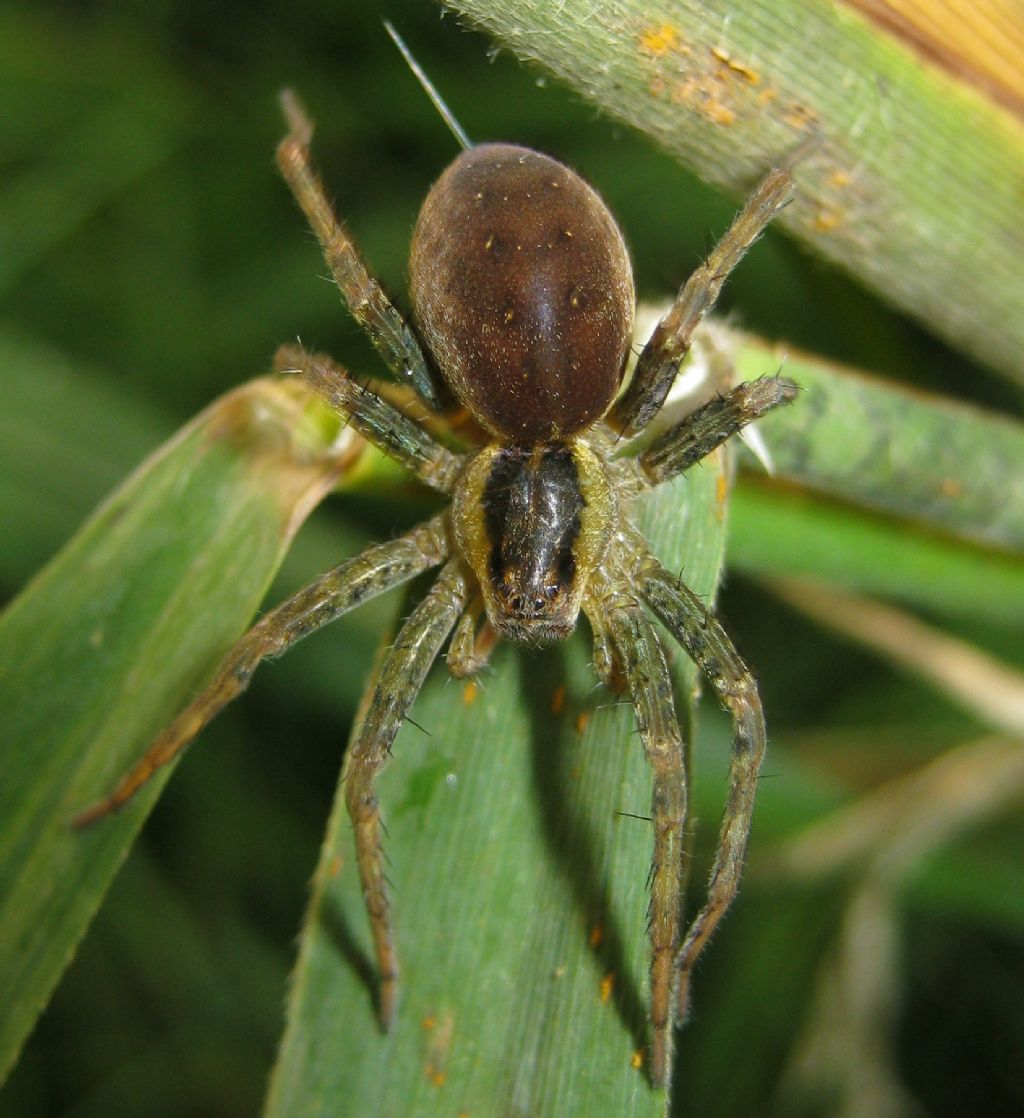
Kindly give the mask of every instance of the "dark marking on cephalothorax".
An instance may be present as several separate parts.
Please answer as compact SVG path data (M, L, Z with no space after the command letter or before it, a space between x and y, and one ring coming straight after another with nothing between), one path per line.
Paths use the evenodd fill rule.
M579 471L571 449L562 443L529 449L512 446L497 453L482 496L485 527L491 546L490 567L495 587L502 591L512 612L525 616L537 615L572 584L576 569L575 546L579 533L584 502L580 489Z

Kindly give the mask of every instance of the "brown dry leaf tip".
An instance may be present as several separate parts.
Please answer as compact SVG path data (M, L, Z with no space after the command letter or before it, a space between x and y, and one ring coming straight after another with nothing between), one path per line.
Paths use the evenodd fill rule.
M564 684L560 684L554 691L551 702L551 712L555 715L560 715L563 711L565 707L566 689Z
M680 37L676 28L672 25L667 23L656 27L650 27L641 33L639 42L641 51L653 57L662 57L671 51L677 51L680 46Z
M1019 61L1021 38L1021 13L1019 4L1002 0L971 0L967 3L912 3L889 0L846 0L850 5L887 33L900 40L922 60L947 72L959 81L975 87L1019 116L1024 114L1024 73Z

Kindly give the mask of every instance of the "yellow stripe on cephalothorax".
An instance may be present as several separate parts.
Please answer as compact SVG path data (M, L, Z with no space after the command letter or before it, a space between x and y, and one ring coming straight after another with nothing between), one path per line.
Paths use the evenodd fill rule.
M495 460L501 448L493 444L485 447L471 459L455 488L453 496L452 517L453 530L459 550L463 553L482 586L484 580L484 573L488 571L492 545L487 532L482 497Z
M580 490L584 500L584 508L581 514L581 527L574 548L581 584L581 593L590 574L603 559L618 517L617 500L605 466L593 451L583 441L575 440L572 445L572 451L579 475Z

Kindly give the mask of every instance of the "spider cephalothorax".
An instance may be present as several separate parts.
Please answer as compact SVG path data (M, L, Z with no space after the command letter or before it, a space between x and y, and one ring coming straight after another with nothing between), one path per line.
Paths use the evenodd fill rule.
M455 488L452 519L455 541L476 575L491 626L503 636L519 641L562 639L574 630L589 576L605 555L616 520L617 498L605 466L582 439L524 446L493 444L475 457Z
M439 577L414 609L379 672L373 696L345 762L345 791L379 966L381 1020L393 1018L398 971L383 866L380 811L373 783L431 665L450 636L448 664L456 676L479 671L497 636L524 642L562 639L574 630L581 610L593 630L595 667L604 682L629 692L653 775L651 904L651 1075L663 1085L670 1072L672 1024L686 1017L688 974L736 891L766 734L755 683L716 619L682 581L663 568L630 521L630 506L647 491L685 471L749 422L795 397L796 386L777 376L739 385L650 440L635 439L659 411L698 326L732 268L790 195L789 175L771 170L708 259L689 279L645 346L627 388L622 390L634 310L632 273L621 234L602 200L574 172L544 155L508 144L470 147L446 170L425 200L412 242L411 287L420 340L367 272L309 163L310 124L294 98L285 96L290 131L277 152L281 170L316 233L344 299L393 372L437 414L450 394L467 410L484 437L476 450L457 455L372 389L354 381L326 358L287 348L278 363L303 371L321 394L366 438L452 500L451 507L405 535L348 560L264 616L229 654L204 692L169 726L109 797L81 814L76 822L88 823L125 803L158 767L176 756L220 709L245 688L257 664L355 606L436 566ZM686 799L684 754L663 645L650 615L660 621L702 669L735 722L729 795L705 902L684 933L679 920Z

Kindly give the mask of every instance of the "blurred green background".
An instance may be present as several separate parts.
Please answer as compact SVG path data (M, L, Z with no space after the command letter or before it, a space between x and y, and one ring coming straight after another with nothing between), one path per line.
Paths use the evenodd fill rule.
M640 295L662 297L676 287L728 221L735 202L715 195L657 152L425 2L212 5L171 0L161 3L6 3L0 15L0 375L0 594L8 601L130 469L217 394L265 370L276 346L297 336L356 370L379 371L375 356L342 309L312 239L273 166L280 87L294 86L317 121L316 161L372 268L401 305L409 234L425 189L455 153L454 143L381 29L384 15L396 24L473 139L511 139L555 154L593 181L619 218L633 252ZM248 1115L258 1110L277 1043L293 946L353 711L391 605L364 608L260 675L247 698L220 718L175 776L0 1098L4 1115ZM815 627L738 571L724 587L719 608L761 682L777 764L769 758L748 886L698 975L696 1019L680 1041L678 1114L837 1113L838 1103L806 1098L792 1086L847 914L847 883L783 888L756 872L759 841L766 846L827 810L985 731L947 698ZM882 1063L906 1093L906 1113L1006 1115L1024 1113L1024 882L1021 821L1006 814L971 828L912 874L891 917L897 945ZM723 303L749 329L880 374L1021 415L1015 392L882 307L854 284L770 233L729 284ZM273 601L367 542L407 527L423 510L413 494L385 501L351 496L328 503L303 530L271 594ZM971 619L956 622L959 634L1022 666L1020 631ZM716 771L727 747L728 725L707 705L699 748ZM698 804L707 820L716 814L713 786ZM771 787L784 771L788 794Z

